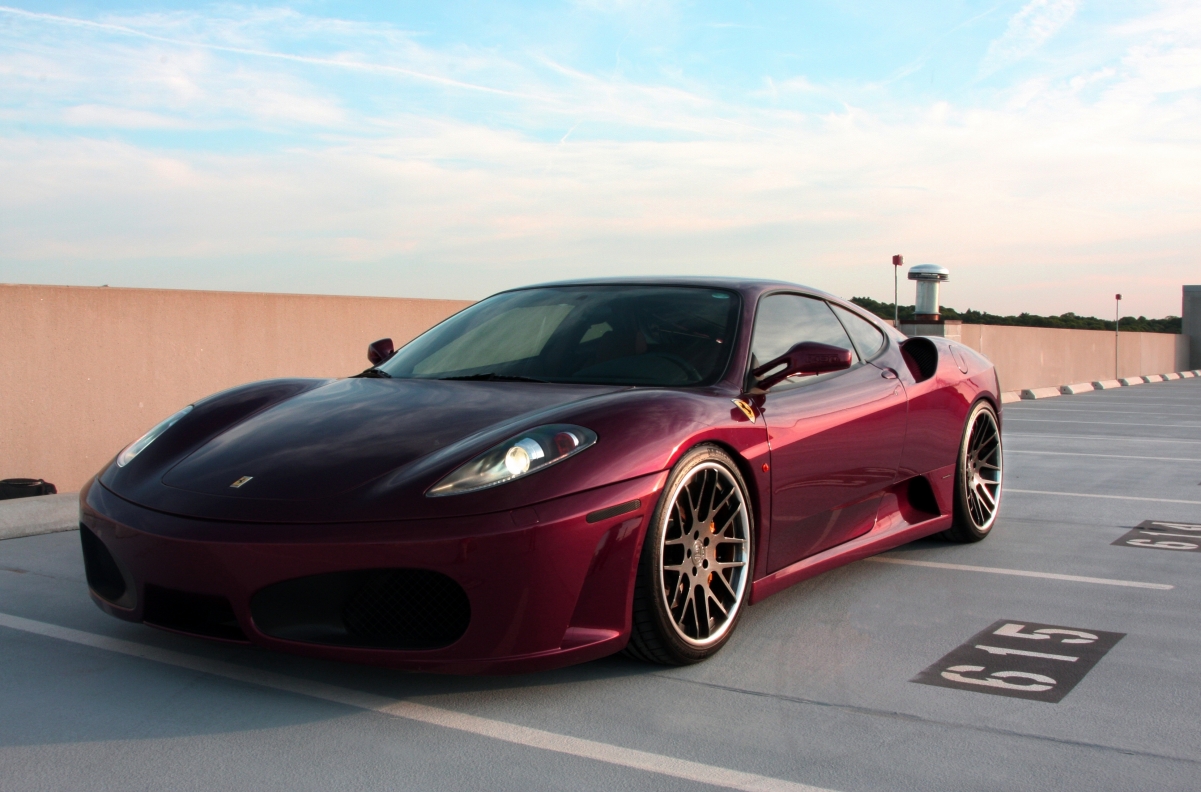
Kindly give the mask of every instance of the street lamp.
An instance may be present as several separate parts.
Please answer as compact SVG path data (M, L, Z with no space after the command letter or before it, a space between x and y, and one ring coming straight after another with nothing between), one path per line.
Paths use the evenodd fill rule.
M899 269L903 264L903 256L899 254L892 256L892 263L894 267L894 327L899 328L898 286L898 277Z
M1115 380L1119 375L1119 358L1118 345L1119 341L1120 303L1122 296L1120 293L1115 295Z

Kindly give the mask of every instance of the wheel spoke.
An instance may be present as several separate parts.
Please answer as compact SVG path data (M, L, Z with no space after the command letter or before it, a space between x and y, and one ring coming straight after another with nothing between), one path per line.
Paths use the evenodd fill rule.
M729 614L728 610L720 601L715 594L714 595L711 591L706 601L716 607L723 619L728 618Z
M981 484L976 484L975 487L976 492L980 495L983 505L990 511L996 506L992 493L988 491L986 487Z

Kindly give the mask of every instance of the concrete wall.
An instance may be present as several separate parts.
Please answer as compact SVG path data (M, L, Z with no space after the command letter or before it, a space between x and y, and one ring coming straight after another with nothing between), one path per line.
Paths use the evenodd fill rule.
M1007 391L1047 387L1141 375L1174 372L1190 369L1188 336L1157 333L1120 333L1119 338L1118 370L1115 376L1115 333L1103 331L963 324L960 329L960 341L988 357L997 367L1003 389Z
M243 382L284 376L338 377L356 373L367 367L366 344L388 335L399 345L471 303L462 301L46 286L0 285L0 477L39 477L55 483L62 492L77 490L102 464L155 423L198 398ZM1113 333L962 324L959 339L995 361L1007 391L1113 378ZM1122 333L1120 377L1187 369L1188 336Z
M157 422L200 397L248 381L285 376L337 377L356 373L367 367L366 345L388 335L399 345L471 303L461 301L20 285L0 285L0 478L37 477L53 482L62 492L78 490L107 460Z
M1190 369L1201 369L1201 285L1184 285L1182 289L1182 333L1190 338Z

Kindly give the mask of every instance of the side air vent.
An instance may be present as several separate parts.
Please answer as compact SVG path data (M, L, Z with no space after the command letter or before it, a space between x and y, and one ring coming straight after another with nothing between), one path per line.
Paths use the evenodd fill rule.
M229 601L223 597L186 592L148 584L144 591L143 621L148 624L180 632L232 641L247 641L246 636L239 626Z
M374 569L314 575L273 584L257 592L251 599L251 610L257 629L272 637L301 642L354 647L417 650L441 648L455 642L466 632L471 614L468 596L459 584L447 576L430 570L412 569Z
M123 598L127 591L127 584L114 558L99 537L84 524L80 522L80 536L85 567L85 574L89 588L99 597L114 604L124 605Z
M912 375L918 382L924 381L934 376L938 366L938 347L929 339L922 337L916 337L910 339L902 344L901 349L903 356Z
M909 480L907 488L907 497L911 506L923 512L934 515L940 514L940 510L932 488L928 480L923 476L915 476Z

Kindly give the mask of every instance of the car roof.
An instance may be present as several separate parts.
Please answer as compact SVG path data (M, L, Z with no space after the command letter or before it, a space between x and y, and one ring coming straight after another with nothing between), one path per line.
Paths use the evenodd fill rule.
M752 300L765 292L781 290L797 291L830 299L842 304L848 304L848 301L818 289L785 281L743 278L695 276L642 276L638 277L622 277L578 279L548 282L513 288L505 291L515 291L539 288L578 286L612 286L616 285L647 286L684 286L733 290Z

